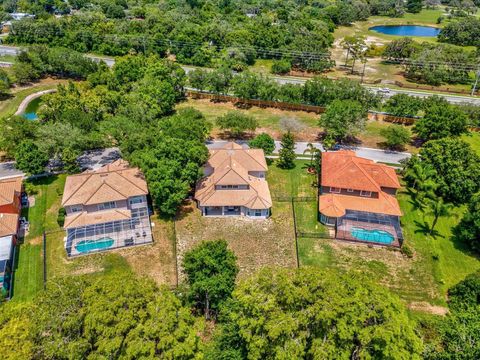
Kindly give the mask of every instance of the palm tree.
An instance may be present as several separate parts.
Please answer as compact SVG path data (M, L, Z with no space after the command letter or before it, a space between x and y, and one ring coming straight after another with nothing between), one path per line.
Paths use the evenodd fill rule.
M433 216L433 221L431 227L430 225L430 230L429 234L432 236L434 232L435 227L440 217L444 217L451 216L453 209L453 205L449 203L445 203L442 198L433 199L432 197L427 200L427 210L424 214Z
M307 144L307 148L304 150L303 154L309 153L311 155L310 162L310 167L314 166L313 165L313 159L315 154L318 149L310 142Z

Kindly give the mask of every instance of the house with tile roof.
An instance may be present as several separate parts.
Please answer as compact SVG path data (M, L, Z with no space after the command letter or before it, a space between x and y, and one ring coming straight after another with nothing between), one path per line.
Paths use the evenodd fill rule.
M395 195L400 186L398 178L394 169L383 164L379 164L367 159L357 157L353 151L342 150L337 152L326 152L322 154L321 186L319 200L319 206L320 222L334 228L336 237L351 240L378 243L390 245L400 245L402 236L399 219L403 215Z
M152 235L149 217L147 197L148 193L147 184L143 175L139 169L130 167L128 163L121 159L95 170L87 171L80 174L67 176L62 202L66 214L63 228L66 230L65 246L68 256L74 256L99 251L128 246L152 243Z
M270 216L270 210L272 206L272 201L266 177L268 169L263 150L244 148L240 145L230 141L223 148L211 149L209 159L204 168L204 177L200 179L196 186L195 197L198 207L201 211L203 216L244 216L259 219L264 219Z
M22 177L13 177L0 180L0 291L4 296L9 292L10 284L10 276L12 269L14 248L16 244L19 228L19 218L21 211L21 196L23 188L22 183Z

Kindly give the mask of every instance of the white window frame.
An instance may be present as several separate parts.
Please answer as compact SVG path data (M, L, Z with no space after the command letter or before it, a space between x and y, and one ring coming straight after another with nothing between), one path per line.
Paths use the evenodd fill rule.
M100 211L104 210L108 210L116 208L116 202L114 201L109 201L111 202L107 202L100 204L98 204L98 210Z
M129 204L132 205L136 204L140 204L144 202L144 200L143 196L134 196L129 199Z
M72 205L74 206L70 206L70 212L73 213L82 212L83 210L83 206L81 205Z
M354 189L347 189L347 192L352 193L354 192Z
M330 187L329 190L330 193L341 193L341 188L334 187Z
M371 197L372 193L371 191L365 191L361 190L360 192L360 196L365 197Z

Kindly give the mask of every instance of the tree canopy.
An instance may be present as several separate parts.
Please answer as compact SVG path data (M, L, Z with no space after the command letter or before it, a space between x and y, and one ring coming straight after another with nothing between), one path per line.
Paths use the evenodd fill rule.
M349 359L353 358L412 359L421 359L422 342L414 330L413 325L399 299L392 295L388 291L353 273L341 274L332 271L324 272L305 268L293 271L282 269L265 269L256 275L240 284L233 294L233 300L223 315L223 325L215 340L215 344L209 356L213 358L222 354L229 354L229 358L240 359L293 359L302 358Z

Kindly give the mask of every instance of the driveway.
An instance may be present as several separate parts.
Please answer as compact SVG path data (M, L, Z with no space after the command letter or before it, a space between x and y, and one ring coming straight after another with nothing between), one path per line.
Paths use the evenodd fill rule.
M0 163L0 179L13 177L18 176L22 176L25 174L15 168L15 163L13 162L2 162L4 163Z

